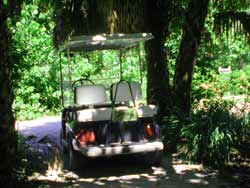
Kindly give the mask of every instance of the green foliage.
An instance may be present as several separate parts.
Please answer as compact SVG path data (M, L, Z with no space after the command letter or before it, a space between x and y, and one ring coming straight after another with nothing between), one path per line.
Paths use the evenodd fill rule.
M242 155L242 152L247 151L243 149L250 145L248 140L250 136L249 127L249 114L247 113L240 114L232 113L232 108L236 106L233 102L215 99L216 100L212 100L205 104L193 115L192 122L184 123L180 131L180 137L186 141L186 143L180 143L178 152L182 154L189 160L206 164L214 166L219 167L229 161L233 160L233 151L238 151L238 156Z
M232 30L219 36L214 32L214 15L220 10L226 10L239 9L241 2L234 3L222 2L210 1L209 10L209 14L206 19L205 28L203 32L202 41L196 59L192 87L193 112L192 119L186 119L180 115L176 116L164 117L162 121L162 137L168 151L176 151L182 154L189 160L197 162L201 162L212 165L218 166L228 161L233 159L233 152L237 151L237 157L248 150L249 144L248 140L250 135L249 130L249 114L241 113L242 117L231 113L231 108L243 100L242 99L234 101L235 103L222 100L222 97L229 96L228 98L232 99L236 96L247 96L249 92L249 64L250 60L249 51L249 43L247 43L245 37L235 35ZM173 79L175 68L175 63L178 53L181 34L180 24L173 24L170 28L170 34L166 41L166 47L168 51L168 57L167 62L169 69L171 84ZM225 68L231 66L233 72L226 74L218 74L218 68L221 67ZM220 3L224 7L218 7ZM196 102L199 105L195 106Z
M176 152L178 144L179 141L180 143L180 131L183 126L184 122L184 121L179 119L177 116L171 115L171 116L163 118L160 124L163 126L161 126L162 140L164 144L167 149L166 152Z
M49 9L43 12L39 8L36 4L24 4L19 21L12 25L11 21L9 25L12 36L11 47L11 56L16 63L13 66L12 77L15 96L15 100L13 106L17 119L32 119L42 114L54 113L58 111L60 103L59 98L59 69L58 56L52 42L52 33L54 25L52 14L52 10Z
M211 100L205 100L201 103L197 104L191 119L187 119L181 116L174 116L164 117L161 123L162 125L162 138L167 152L176 152L182 156L187 160L194 162L197 162L216 167L222 167L225 163L242 157L244 158L250 156L249 148L250 144L250 118L249 113L244 107L241 112L240 110L234 110L237 105L232 101L226 101L219 98ZM243 101L247 104L247 101Z
M240 128L240 121L230 113L230 111L232 104L225 101L219 102L221 101L211 101L207 109L199 111L194 115L193 122L184 126L181 130L181 136L187 139L186 150L183 151L187 158L191 160L205 163L218 166L223 164L230 159L230 152L234 143L235 129Z
M213 97L226 95L228 93L237 95L245 93L248 89L247 78L245 75L249 72L247 66L250 61L249 50L249 46L244 40L239 38L224 39L213 38L212 43L208 43L205 38L200 48L193 77L193 99L199 100L203 98L213 98ZM218 70L219 67L225 68L229 66L233 67L232 68L232 73L219 75ZM245 65L245 67L242 71L242 69ZM244 80L244 83L240 83Z
M224 93L224 95L245 95L249 92L250 86L250 79L248 76L250 73L250 66L248 65L241 70L236 70L231 73L222 75L219 75L218 86L219 84L222 93Z
M23 182L27 181L27 177L32 174L35 170L35 164L32 164L31 157L31 152L32 154L30 147L25 143L25 139L23 136L19 135L17 135L17 143L16 160L16 164L14 169L14 173L18 181L19 182Z
M112 112L112 120L113 122L132 121L137 121L137 114L136 109L132 108L130 108L125 110L113 109Z
M90 79L96 82L102 82L106 79L110 79L106 83L107 86L110 86L111 83L120 80L120 74L119 55L119 51L114 51L108 50L106 51L100 51L84 53L80 55L75 54L71 61L74 62L71 64L72 74L72 80L76 80L80 78L84 75L88 75L89 79ZM122 53L122 61L123 79L130 81L140 81L140 71L138 54L138 50L136 48L134 49L127 50ZM63 58L66 65L67 63L67 59ZM65 76L67 73L67 69L64 72Z
M222 10L222 5L228 10L230 6L240 7L240 4L244 4L244 2L236 2L231 5L230 1L221 2L210 1L209 8L209 13L206 19L205 28L203 32L202 39L196 59L192 85L192 101L198 101L204 98L210 99L215 97L227 95L237 95L247 93L248 89L248 80L246 76L247 74L247 69L239 70L244 65L248 65L250 61L249 45L246 41L245 37L240 36L236 36L234 32L230 31L219 36L217 36L214 30L214 15L220 10ZM181 18L171 22L169 30L170 33L166 40L165 45L168 53L167 60L170 78L170 85L173 86L173 80L175 68L175 63L177 58L182 32L181 33L182 22ZM218 75L218 68L232 66L233 73L228 81L222 80L223 75ZM243 74L244 79L244 83L241 82Z
M171 32L169 36L168 36L166 41L165 46L168 52L167 60L168 70L169 68L170 85L173 86L173 80L175 69L175 64L179 50L179 48L181 40L181 26L177 23L173 23L173 24L170 28Z
M60 94L59 55L53 45L53 34L54 24L53 9L49 6L47 9L40 5L40 1L28 2L23 4L22 11L18 22L14 23L9 20L9 27L12 36L11 45L11 56L16 64L13 64L12 77L15 96L13 107L16 118L20 120L27 119L34 119L40 116L48 115L57 113L61 111L60 100ZM83 77L83 75L90 75L90 77L95 83L104 82L108 88L111 83L115 82L119 80L119 56L117 52L107 51L101 52L94 52L82 55L76 55L72 57L71 68L72 75L71 78L73 81ZM140 73L137 48L123 54L123 70L124 79L131 81L140 80ZM72 89L69 84L67 60L66 56L62 55L63 77L67 87L71 93ZM145 89L146 84L142 85ZM73 100L72 95L69 99ZM102 80L108 78L110 80Z
M45 6L46 1L24 1L21 14L19 21L15 23L9 22L9 27L12 35L11 54L14 64L12 77L14 81L15 100L13 105L15 113L18 119L32 119L42 115L53 114L60 111L59 57L52 43L54 24L53 9L49 6ZM209 14L207 18L201 44L197 58L193 78L193 93L192 97L193 101L199 101L200 99L226 95L237 95L245 93L249 90L247 74L247 69L239 70L239 62L242 60L246 66L250 61L249 46L243 37L236 37L232 32L226 33L218 38L214 31L214 14L220 10L229 9L230 2L218 3L211 1L209 7ZM78 55L72 58L72 80L78 79L85 75L91 75L90 79L97 83L103 81L104 78L112 78L104 81L107 87L112 83L119 80L119 58L117 52L104 51L99 53L94 52L87 55L83 58ZM173 86L172 82L175 69L175 63L179 49L183 19L179 18L171 21L169 32L165 45L168 53L167 60L170 76L170 85ZM137 49L123 53L123 62L124 78L130 81L139 81L141 71L144 77L143 82L143 91L146 91L145 73L139 69L137 55ZM217 71L219 66L226 67L230 65L234 71L225 85L223 75L218 75ZM64 79L68 82L66 74L68 72L66 62L66 57L62 55L64 74ZM187 0L180 3L185 7ZM245 2L239 2L236 7L238 7ZM224 8L220 8L223 3ZM142 69L145 70L145 65Z
M120 81L120 72L119 55L119 51L115 50L113 51L109 50L100 51L88 52L80 54L75 54L71 59L71 80L76 80L86 77L91 80L96 84L104 84L109 94L111 84L115 83ZM145 68L140 68L138 49L133 47L132 49L128 49L122 53L122 79L124 79L133 82L133 81L140 82L142 77L142 86L143 92L147 92L146 91ZM73 95L71 86L69 82L67 59L65 54L62 59L63 63L64 87L66 91L65 93L66 105L73 105ZM143 58L143 55L141 55L141 62L143 66L145 61ZM144 53L143 49L141 53ZM142 96L146 96L145 93Z
M214 4L218 9L220 11L249 11L250 7L250 1L248 0L227 0L225 1L214 1Z

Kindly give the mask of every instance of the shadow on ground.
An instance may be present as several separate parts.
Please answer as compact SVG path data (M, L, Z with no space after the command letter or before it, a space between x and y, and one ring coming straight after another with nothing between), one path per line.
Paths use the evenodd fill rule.
M59 139L61 123L60 122L60 117L52 117L48 118L44 118L34 121L20 122L19 129L20 133L26 137L34 152L42 156L40 160L35 160L33 154L32 157L38 167L41 162L44 167L40 173L35 173L29 180L36 185L34 187L52 188L71 187L76 187L99 188L103 187L128 188L132 187L138 188L157 187L180 188L184 187L189 188L197 187L202 188L214 188L218 187L222 188L215 175L207 170L203 169L201 165L188 165L171 155L164 156L161 167L149 167L142 163L138 158L126 157L121 157L105 159L99 159L90 161L86 166L77 171L62 170L61 166L62 160L60 154L60 139Z
M99 159L88 162L90 163L82 169L77 171L70 171L64 170L60 173L51 172L43 176L39 175L32 180L41 187L51 188L72 187L80 187L97 188L101 187L114 188L149 188L157 187L180 188L192 188L196 187L203 188L213 188L220 187L218 188L229 187L224 183L220 182L216 177L216 173L203 169L201 165L190 165L186 164L172 156L165 156L162 165L159 167L149 167L130 157L123 157L108 159Z
M18 130L21 134L27 138L28 143L31 147L33 152L38 155L32 155L33 162L37 166L41 165L41 171L30 177L31 187L48 188L69 188L73 187L88 188L97 188L101 187L108 188L152 188L156 187L163 188L224 188L240 188L244 186L237 185L232 181L218 179L217 172L208 170L203 168L202 165L189 165L179 159L174 155L170 155L164 156L161 167L149 167L141 163L140 160L130 157L121 157L105 159L105 158L93 160L88 163L88 165L77 171L62 170L62 162L60 141L59 137L61 124L60 121L60 117L50 117L32 121L20 122Z

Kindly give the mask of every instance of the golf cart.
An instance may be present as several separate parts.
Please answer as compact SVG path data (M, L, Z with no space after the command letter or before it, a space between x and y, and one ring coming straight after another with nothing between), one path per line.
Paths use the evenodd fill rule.
M61 72L61 90L63 110L62 115L61 139L66 157L65 165L71 169L79 168L82 163L87 161L89 158L108 157L119 155L138 155L150 165L159 165L161 161L161 157L163 148L163 144L160 139L160 128L154 118L157 113L157 106L148 104L138 103L142 98L141 82L131 82L123 78L122 50L136 46L140 43L152 39L153 35L146 33L139 34L122 34L87 36L79 36L71 37L60 49L60 58L62 61L62 55L68 58L68 75L63 75L62 66L60 62ZM92 51L98 50L119 50L120 53L119 58L120 81L112 83L107 87L104 84L96 83L87 76L72 82L71 73L70 60L73 54ZM71 88L71 92L66 92L63 83L67 79ZM67 105L64 99L71 94L73 95L71 104Z

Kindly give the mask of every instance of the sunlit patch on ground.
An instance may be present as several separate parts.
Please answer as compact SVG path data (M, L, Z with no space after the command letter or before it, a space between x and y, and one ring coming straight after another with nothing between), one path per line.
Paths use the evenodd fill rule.
M190 187L190 188L198 186L202 188L216 187L220 186L218 182L214 180L215 174L211 176L201 165L190 165L181 163L177 164L176 159L173 166L170 159L165 159L161 167L143 167L140 165L126 165L130 159L123 165L118 163L124 163L123 158L122 161L116 160L110 160L104 159L102 160L97 160L95 164L94 163L89 165L84 169L77 171L67 171L69 170L57 171L49 170L44 174L37 174L30 179L43 182L45 182L50 186L51 182L58 183L58 185L69 185L77 187L138 187L169 187L173 188L182 187Z

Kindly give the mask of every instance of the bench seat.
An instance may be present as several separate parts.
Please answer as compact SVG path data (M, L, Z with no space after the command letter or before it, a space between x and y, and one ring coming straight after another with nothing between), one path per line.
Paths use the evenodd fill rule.
M83 122L96 121L105 121L110 120L111 116L112 110L111 108L97 108L95 109L86 109L78 111L77 112L77 118L79 122Z

